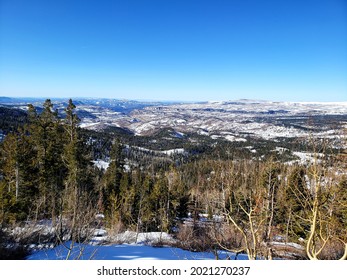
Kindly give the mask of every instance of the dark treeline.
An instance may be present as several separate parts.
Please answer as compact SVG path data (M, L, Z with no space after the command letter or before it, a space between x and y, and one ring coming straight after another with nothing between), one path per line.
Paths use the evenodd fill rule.
M183 219L189 217L191 222L192 238L198 240L200 235L209 239L211 248L227 248L234 251L247 252L250 258L271 256L272 241L278 238L286 242L296 242L303 239L307 258L340 258L343 254L343 247L347 240L347 183L343 161L329 161L329 166L325 166L323 157L307 165L290 165L281 163L272 157L260 160L243 159L240 150L231 155L223 155L223 150L217 147L213 156L207 152L205 156L188 160L163 157L142 153L137 154L142 164L136 165L136 156L132 155L133 164L129 164L129 145L111 133L105 133L104 137L78 128L79 120L75 112L75 106L71 99L66 107L64 119L59 118L50 100L46 100L39 114L32 105L28 106L28 122L6 136L1 144L0 181L0 218L1 228L14 226L26 221L49 220L55 229L55 242L62 242L67 239L82 243L87 238L86 229L95 226L97 214L104 214L103 225L111 234L130 229L137 232L158 231L182 234L184 230ZM91 161L102 157L110 163L106 171L98 168ZM208 227L200 221L202 216L208 221Z
M17 131L18 127L22 126L28 122L28 118L26 112L23 111L23 110L4 107L0 106L0 133L5 134L12 132Z

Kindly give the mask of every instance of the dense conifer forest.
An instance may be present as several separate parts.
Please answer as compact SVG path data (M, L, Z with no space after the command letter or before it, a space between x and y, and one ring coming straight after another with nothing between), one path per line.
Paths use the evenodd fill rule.
M110 235L130 230L136 232L167 232L176 237L178 247L196 251L213 251L221 249L247 253L250 259L279 257L306 259L335 259L347 257L347 184L345 154L333 152L319 139L313 139L307 147L315 154L314 160L306 164L287 164L290 155L283 154L281 158L270 152L275 147L275 143L261 141L254 143L260 156L256 158L244 149L239 149L240 143L221 142L216 145L200 134L198 144L179 138L160 143L152 140L172 132L163 129L152 136L135 136L126 130L109 128L102 131L93 131L80 128L73 101L69 99L64 116L59 115L48 98L39 112L31 103L26 112L0 107L0 126L4 136L0 148L0 258L24 258L29 249L27 245L34 242L60 244L70 239L71 244L87 242L94 228L104 227ZM52 226L53 232L32 232L28 234L14 234L16 228L46 222ZM181 148L186 152L168 155L154 151ZM109 163L108 168L102 168L94 163L98 158ZM299 141L287 145L304 145ZM299 244L303 250L289 244Z

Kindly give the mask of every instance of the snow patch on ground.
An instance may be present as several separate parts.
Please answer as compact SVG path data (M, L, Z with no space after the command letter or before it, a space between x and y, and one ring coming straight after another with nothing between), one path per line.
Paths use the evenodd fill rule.
M314 163L316 160L318 164L321 160L319 159L324 156L324 154L318 153L317 154L304 152L295 152L294 150L293 154L298 157L299 157L299 161L301 164L310 163Z
M200 135L210 136L209 135L209 134L207 130L204 129L200 129L196 132Z
M186 152L184 148L180 148L167 150L153 150L141 147L135 146L127 146L127 148L131 148L146 152L149 152L157 154L163 154L171 156L175 154L184 154Z
M243 138L232 136L234 135L227 135L223 137L225 138L225 139L232 142L247 142L247 140Z
M93 161L92 161L97 168L106 170L109 166L110 163L100 159L98 159Z
M237 137L233 135L228 134L226 135L217 135L215 134L210 136L214 140L223 138L231 142L247 142L247 140L243 138Z
M86 129L95 127L96 126L100 123L98 122L87 122L89 121L85 119L84 122L79 125L81 128L86 128Z
M137 233L133 231L125 231L125 232L114 235L116 236L106 237L106 235L104 240L107 240L107 242L121 244L133 244L131 245L140 244L155 244L161 242L165 242L166 244L170 244L174 243L174 238L173 240L172 236L165 232L159 232Z
M185 151L183 148L179 148L177 149L173 149L161 151L158 151L167 155L171 155L170 156L174 154L181 154L185 153Z
M274 151L278 152L278 153L282 154L286 151L289 151L289 149L281 147L276 147Z
M244 148L248 149L251 153L256 153L257 152L256 149L255 150L253 146L248 146Z

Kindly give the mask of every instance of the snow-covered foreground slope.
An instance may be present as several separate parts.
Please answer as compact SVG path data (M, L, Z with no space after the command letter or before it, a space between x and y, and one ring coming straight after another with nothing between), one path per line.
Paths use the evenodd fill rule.
M32 260L63 260L67 258L68 252L68 247L73 249L68 259L95 260L211 260L216 259L215 255L211 252L193 252L170 246L151 246L151 244L157 244L162 241L166 244L174 244L173 238L168 233L152 232L135 234L135 232L127 231L111 237L107 236L107 231L100 229L94 231L94 239L88 244L80 244L76 243L72 246L70 241L56 247L43 250L39 250L30 255L27 259ZM235 254L224 251L219 251L218 254L219 259L235 259ZM236 259L243 260L249 259L246 255L239 254Z
M192 252L172 247L154 247L141 244L106 245L84 245L76 244L73 248L73 252L70 257L70 259L93 260L211 260L215 259L214 254L209 252ZM55 260L66 259L68 251L66 247L70 247L70 243L66 243L65 245L61 245L55 248L46 250L37 251L28 257L29 260ZM219 259L235 259L235 254L227 252L221 251L219 253ZM247 256L239 254L237 259L242 260L248 260Z

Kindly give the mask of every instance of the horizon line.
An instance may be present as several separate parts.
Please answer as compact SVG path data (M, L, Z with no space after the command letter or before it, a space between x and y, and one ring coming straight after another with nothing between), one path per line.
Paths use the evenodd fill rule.
M138 99L110 97L82 97L84 96L76 97L78 96L72 97L58 97L54 96L52 97L44 96L36 97L32 96L14 97L3 95L1 95L0 98L17 99L45 100L49 99L54 100L68 100L70 99L79 101L80 100L112 100L127 101L131 101L147 103L212 103L235 102L245 102L268 103L303 103L301 104L308 103L314 104L323 103L347 103L347 100L343 101L304 101L274 100L260 99L244 98L224 100L192 100L188 101L182 100L176 100L154 99Z

